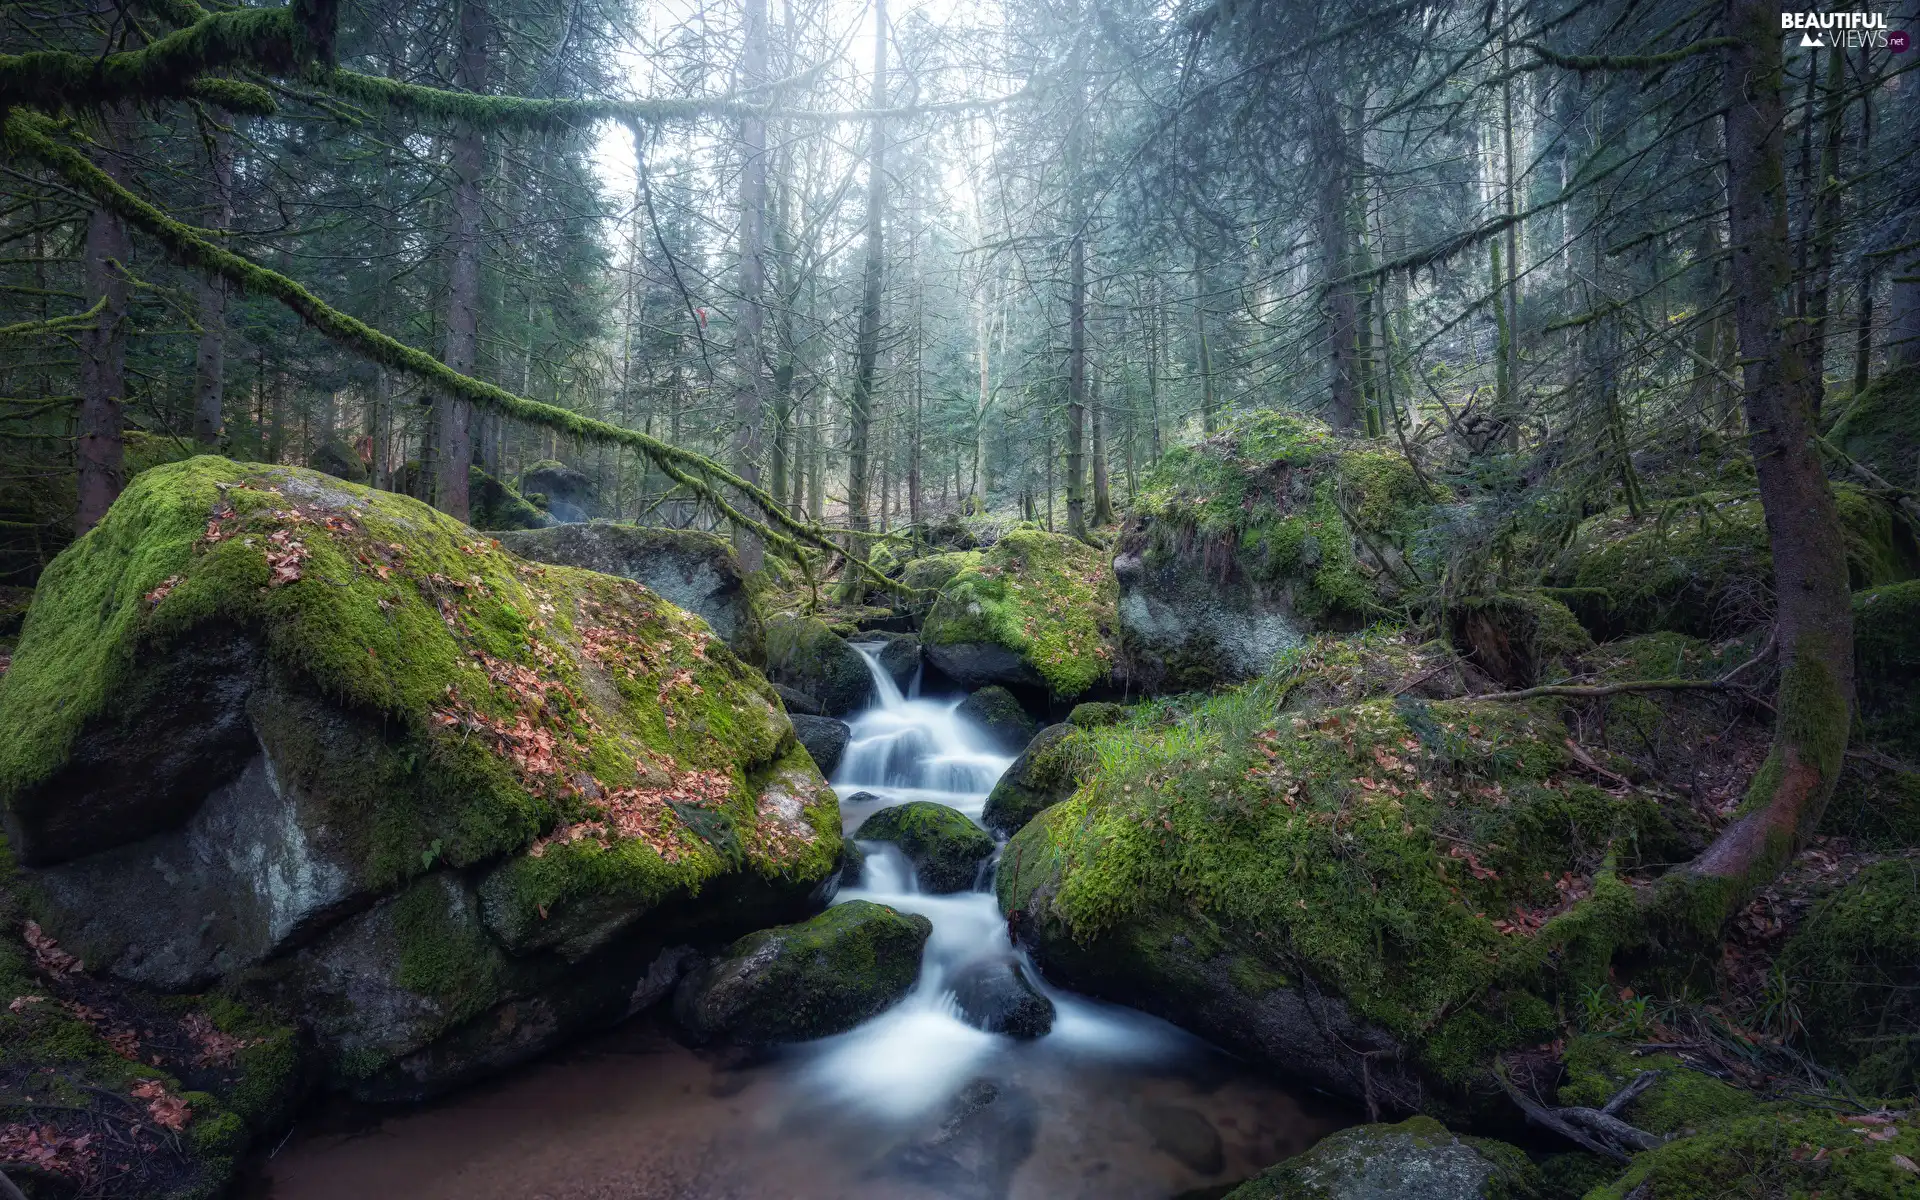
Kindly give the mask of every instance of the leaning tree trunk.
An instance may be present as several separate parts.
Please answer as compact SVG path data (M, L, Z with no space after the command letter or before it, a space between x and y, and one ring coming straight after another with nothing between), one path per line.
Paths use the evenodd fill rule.
M208 275L199 283L199 321L202 328L197 347L193 433L197 442L208 447L218 445L223 427L226 284L223 277ZM209 223L217 230L225 230L232 222L232 179L234 155L231 131L218 127L212 136L209 198ZM211 113L216 122L228 115L217 109Z
M75 534L84 534L102 519L124 485L123 404L125 389L126 326L131 284L125 268L133 246L122 217L97 208L89 216L85 236L85 287L90 302L104 302L98 315L79 338L80 425L76 446L78 487ZM110 105L101 110L101 167L124 185L126 172L122 156L131 133L132 110L124 105Z
M453 199L452 263L448 278L447 321L444 361L449 368L464 375L472 375L477 358L482 240L482 180L486 156L485 134L477 124L463 119L457 123L452 160L455 179ZM437 507L463 521L469 517L469 473L472 461L471 403L449 394L436 399L439 422L435 479ZM485 0L463 0L460 11L458 83L474 94L485 92L488 72L487 40L489 19Z
M1847 741L1853 678L1851 608L1839 515L1816 448L1802 339L1794 333L1785 299L1793 280L1786 196L1782 51L1777 0L1727 0L1727 33L1737 40L1725 57L1731 291L1744 378L1744 403L1773 562L1780 678L1772 746L1735 821L1677 878L1687 883L1682 914L1697 931L1716 930L1753 889L1771 879L1817 823L1837 780Z

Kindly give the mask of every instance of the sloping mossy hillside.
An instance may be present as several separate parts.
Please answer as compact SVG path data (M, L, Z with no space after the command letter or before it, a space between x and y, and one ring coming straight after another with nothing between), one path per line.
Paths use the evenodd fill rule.
M101 523L50 567L39 586L12 669L0 681L0 794L15 825L34 826L65 802L60 775L82 737L139 717L128 698L144 697L172 652L215 630L252 638L291 687L386 724L392 753L371 764L358 796L368 879L395 885L434 866L460 867L519 851L528 867L513 900L530 915L577 893L615 889L650 898L697 891L705 879L743 865L770 878L817 879L829 873L838 851L837 805L825 787L804 788L783 813L764 812L758 789L778 770L800 770L817 784L769 687L698 622L632 581L518 560L460 523L408 498L349 485L314 472L201 457L140 474Z
M1583 523L1569 552L1551 576L1558 594L1596 636L1609 637L1666 629L1708 639L1729 636L1765 622L1772 612L1772 567L1762 506L1756 494L1707 493L1671 502L1656 516L1634 521L1621 510L1599 515ZM1845 536L1850 586L1857 590L1910 579L1920 568L1920 548L1891 506L1845 483L1833 485Z
M1117 595L1108 553L1074 539L1029 527L1013 530L974 559L963 560L962 568L946 583L925 622L922 635L926 645L991 644L1015 652L1042 677L1055 695L1068 699L1082 694L1106 677L1111 666Z
M1231 558L1253 582L1274 589L1291 584L1294 611L1315 623L1347 623L1379 613L1382 590L1393 586L1393 566L1361 561L1378 553L1396 561L1411 546L1425 509L1435 501L1397 449L1340 438L1321 422L1293 412L1261 410L1244 413L1226 430L1197 444L1170 450L1144 478L1133 509L1146 520L1147 553L1156 557L1191 555L1217 574Z
M1626 871L1684 859L1692 848L1680 826L1655 797L1635 789L1609 793L1604 749L1573 749L1559 702L1430 701L1392 692L1421 674L1411 648L1375 640L1311 640L1266 678L1206 699L1190 697L1144 705L1121 724L1079 732L1095 767L1071 798L1042 813L1013 838L1000 860L999 899L1028 941L1076 946L1079 958L1111 956L1131 975L1179 987L1164 959L1174 952L1229 961L1234 986L1256 993L1298 982L1302 973L1412 1048L1423 1067L1440 1078L1464 1082L1501 1047L1522 1044L1555 1028L1553 1001L1561 992L1603 981L1616 942L1637 936ZM1355 679L1398 680L1357 701L1341 696ZM1332 695L1327 707L1288 711L1296 691ZM1347 683L1316 682L1324 668Z

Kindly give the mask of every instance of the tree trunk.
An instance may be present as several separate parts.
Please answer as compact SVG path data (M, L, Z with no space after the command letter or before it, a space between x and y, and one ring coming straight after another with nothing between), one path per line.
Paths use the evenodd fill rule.
M78 480L75 534L84 534L102 519L124 485L123 403L125 392L125 360L130 282L125 268L132 251L131 238L121 217L97 208L89 216L85 236L85 287L90 303L106 301L100 313L79 339L80 412L76 452ZM131 137L133 114L130 106L115 104L101 111L99 166L117 181L126 184L127 169L122 155Z
M1097 378L1089 384L1089 406L1091 422L1091 474L1093 497L1093 510L1092 523L1095 528L1114 524L1116 519L1112 505L1103 393Z
M1771 752L1754 779L1741 813L1679 877L1706 888L1682 909L1689 923L1702 932L1717 929L1754 888L1772 879L1819 819L1838 776L1846 744L1853 688L1851 608L1840 520L1816 447L1805 366L1784 300L1792 283L1792 248L1788 226L1783 124L1782 47L1777 4L1766 0L1727 0L1727 34L1739 40L1725 52L1731 289L1744 376L1744 402L1772 556L1777 609L1775 632L1781 671Z
M193 433L196 441L206 447L218 446L223 426L226 284L223 277L208 274L198 284L198 317L202 330L197 344ZM231 131L217 127L212 137L207 225L222 231L232 224L233 210L232 198L233 148ZM228 117L225 111L213 108L209 114L216 123Z
M1916 209L1906 222L1895 243L1910 248L1892 262L1887 344L1888 367L1920 367L1920 209ZM1900 79L1900 103L1910 114L1920 106L1920 71L1906 70ZM1909 5L1909 11L1920 11L1920 5Z
M1814 212L1811 278L1804 331L1809 409L1816 421L1824 404L1826 347L1837 226L1840 215L1840 192L1838 182L1845 105L1839 101L1844 87L1844 49L1828 49L1829 67L1824 104L1824 133Z
M1201 382L1201 403L1200 408L1203 432L1210 435L1217 430L1217 404L1207 326L1207 299L1210 288L1208 275L1201 252L1196 248L1194 254L1194 277L1195 297L1194 308L1196 368Z
M849 476L847 485L848 525L855 531L868 529L869 451L875 378L879 350L884 264L885 158L887 131L883 118L873 120L870 157L863 287L856 342L855 377L849 407ZM885 107L888 33L885 0L876 0L874 62L871 105L876 110Z
M766 130L764 118L752 113L741 120L742 163L740 194L738 297L734 334L735 369L734 426L731 449L735 472L750 483L759 483L764 399L762 337L764 318L766 212L767 208ZM766 0L745 0L742 83L749 88L765 81L768 61ZM743 571L756 572L764 565L764 544L751 531L736 525L733 531L734 547Z
M486 163L485 133L476 123L456 121L452 163L455 178L452 205L451 267L449 271L444 362L452 371L471 375L477 362L483 218L481 185ZM435 463L436 506L461 521L469 519L469 473L472 462L470 401L448 394L437 398L438 454ZM477 95L487 89L489 16L485 0L462 0L459 19L459 55L456 66L456 83Z
M1357 303L1352 285L1338 282L1350 273L1350 239L1351 170L1347 140L1334 97L1323 89L1315 88L1314 147L1318 171L1317 231L1322 245L1322 287L1329 351L1329 385L1328 422L1334 429L1351 430L1358 416L1356 359Z
M1084 238L1076 231L1070 245L1069 314L1069 378L1067 414L1066 483L1067 532L1072 537L1083 539L1087 536L1084 507L1084 472L1086 390L1085 301L1086 295Z

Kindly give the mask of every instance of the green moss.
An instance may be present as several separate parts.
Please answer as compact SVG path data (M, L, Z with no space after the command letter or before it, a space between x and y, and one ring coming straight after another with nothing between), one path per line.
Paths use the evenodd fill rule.
M509 485L491 476L477 466L470 469L471 525L478 530L508 530L541 528L547 523L545 514Z
M1920 365L1911 365L1881 374L1866 391L1838 406L1840 415L1827 436L1829 441L1850 456L1869 465L1895 486L1912 489L1920 485Z
M1588 1200L1623 1200L1640 1188L1662 1200L1720 1200L1725 1197L1826 1197L1836 1200L1892 1200L1913 1195L1917 1176L1895 1161L1897 1155L1913 1162L1920 1153L1920 1124L1911 1115L1884 1127L1895 1135L1880 1142L1865 1136L1883 1127L1849 1123L1835 1110L1777 1104L1717 1123L1694 1136L1681 1138L1638 1156L1619 1179L1591 1193Z
M1920 858L1902 857L1872 865L1812 909L1775 963L1789 985L1811 1048L1820 1062L1849 1072L1857 1088L1873 1094L1920 1095Z
M1648 796L1603 793L1570 756L1556 703L1502 704L1375 699L1293 716L1282 707L1294 679L1282 675L1202 700L1189 698L1140 706L1124 724L1081 732L1093 768L1077 793L1039 815L1012 839L1001 859L999 886L1002 908L1039 922L1056 922L1081 945L1123 943L1170 913L1190 938L1203 918L1223 946L1308 972L1367 1017L1412 1044L1430 1068L1452 1079L1473 1074L1492 1050L1537 1038L1552 1025L1540 993L1601 980L1615 948L1639 935L1634 900L1605 865L1669 861L1682 850L1663 808ZM1567 896L1589 894L1568 912Z
M1147 520L1147 553L1153 557L1189 556L1211 564L1221 551L1233 555L1247 577L1270 590L1286 589L1295 612L1313 623L1351 625L1379 612L1392 572L1362 572L1356 552L1398 554L1408 545L1431 498L1398 450L1342 440L1321 423L1297 413L1263 410L1242 414L1228 430L1197 445L1173 449L1144 479L1134 507Z
M465 910L458 885L437 876L419 881L392 902L392 923L399 940L399 958L393 979L401 986L437 1001L448 1012L451 1025L483 1009L497 997L497 952Z
M1618 511L1591 518L1580 529L1567 562L1556 571L1554 582L1568 589L1560 594L1595 635L1614 636L1668 629L1704 638L1723 638L1765 622L1772 610L1772 568L1762 505L1755 494L1707 493L1671 502L1656 519L1633 520ZM1865 588L1912 578L1919 563L1911 536L1888 504L1846 484L1833 488L1842 523L1852 587Z
M984 555L978 551L954 551L917 558L904 563L899 574L900 581L907 586L918 589L938 590L961 572L977 567Z
M828 715L842 715L862 705L872 690L871 676L863 659L828 624L815 616L776 616L767 622L765 636L768 675L775 680L819 699Z
M1858 592L1853 601L1855 662L1862 736L1898 755L1920 760L1920 690L1913 683L1920 675L1920 580Z
M1126 718L1127 706L1106 702L1090 702L1077 705L1068 713L1067 723L1078 728L1096 728L1114 724Z
M927 645L995 644L1021 655L1056 695L1069 698L1081 694L1107 676L1113 658L1109 638L1116 623L1117 588L1106 552L1070 538L1034 529L1016 529L946 583L924 624L923 639Z
M1641 1057L1630 1055L1618 1041L1602 1036L1588 1035L1570 1039L1562 1056L1568 1078L1558 1091L1559 1102L1568 1106L1601 1107L1642 1072L1657 1071L1661 1077L1625 1109L1622 1117L1638 1127L1661 1136L1684 1136L1756 1109L1759 1103L1752 1094L1692 1068L1673 1056L1655 1054Z
M946 893L971 890L981 865L994 852L994 839L964 815L946 805L925 801L914 801L876 811L864 821L854 836L859 839L894 843L912 861L923 885L931 891Z
M586 827L632 862L693 850L677 878L688 888L726 867L725 856L702 853L685 817L659 799L686 796L682 809L724 808L751 844L831 870L816 848L764 821L751 782L792 750L791 732L769 687L693 619L633 582L582 571L523 563L444 515L405 497L359 488L315 473L201 457L143 472L100 524L46 571L12 668L0 682L0 794L23 820L61 801L60 773L74 744L91 730L119 728L140 715L132 703L176 647L213 628L255 639L296 693L385 727L367 752L310 765L353 828L371 829L366 850L372 882L400 881L440 865L463 867L520 850L561 824ZM299 705L282 714L290 735L277 739L272 710L260 713L261 734L291 757L325 750L302 737ZM297 579L276 581L268 557L298 549ZM637 805L644 819L613 820Z
M1047 807L1068 797L1079 784L1081 775L1092 763L1086 752L1088 744L1076 725L1064 723L1043 728L996 782L985 803L981 821L990 828L1011 835Z

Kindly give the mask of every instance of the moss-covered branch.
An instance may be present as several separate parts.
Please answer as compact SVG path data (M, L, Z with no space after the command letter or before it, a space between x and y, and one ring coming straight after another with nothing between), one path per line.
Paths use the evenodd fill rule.
M93 306L84 312L41 320L36 320L0 327L0 339L34 336L62 332L82 327L92 322L104 311L107 301L103 295Z
M1721 680L1675 679L1631 681L1604 685L1548 685L1506 692L1484 694L1471 697L1477 701L1521 701L1545 697L1600 698L1626 693L1671 690L1727 690L1730 685Z
M1738 40L1730 37L1713 37L1698 41L1672 51L1648 55L1570 55L1560 53L1534 42L1524 42L1516 44L1551 65L1580 72L1658 70L1711 51L1739 44Z
M19 55L0 55L0 108L26 104L46 112L126 101L201 98L207 73L248 66L276 75L296 73L304 64L319 61L324 46L306 33L291 7L240 10L211 14L140 49L96 56L59 51L37 51Z
M3 140L11 153L36 160L61 175L68 184L154 238L183 264L224 278L248 292L278 300L331 340L365 359L418 378L437 390L532 425L548 428L586 442L625 447L645 456L665 473L714 504L718 510L782 550L798 556L797 542L832 552L838 549L826 529L794 519L776 498L707 457L636 431L605 423L560 407L526 399L495 385L453 371L431 355L407 345L326 304L298 282L212 243L116 182L81 153L54 138L49 120L15 108L6 115ZM727 498L729 491L763 514L753 519ZM854 560L878 585L892 586L889 580Z

